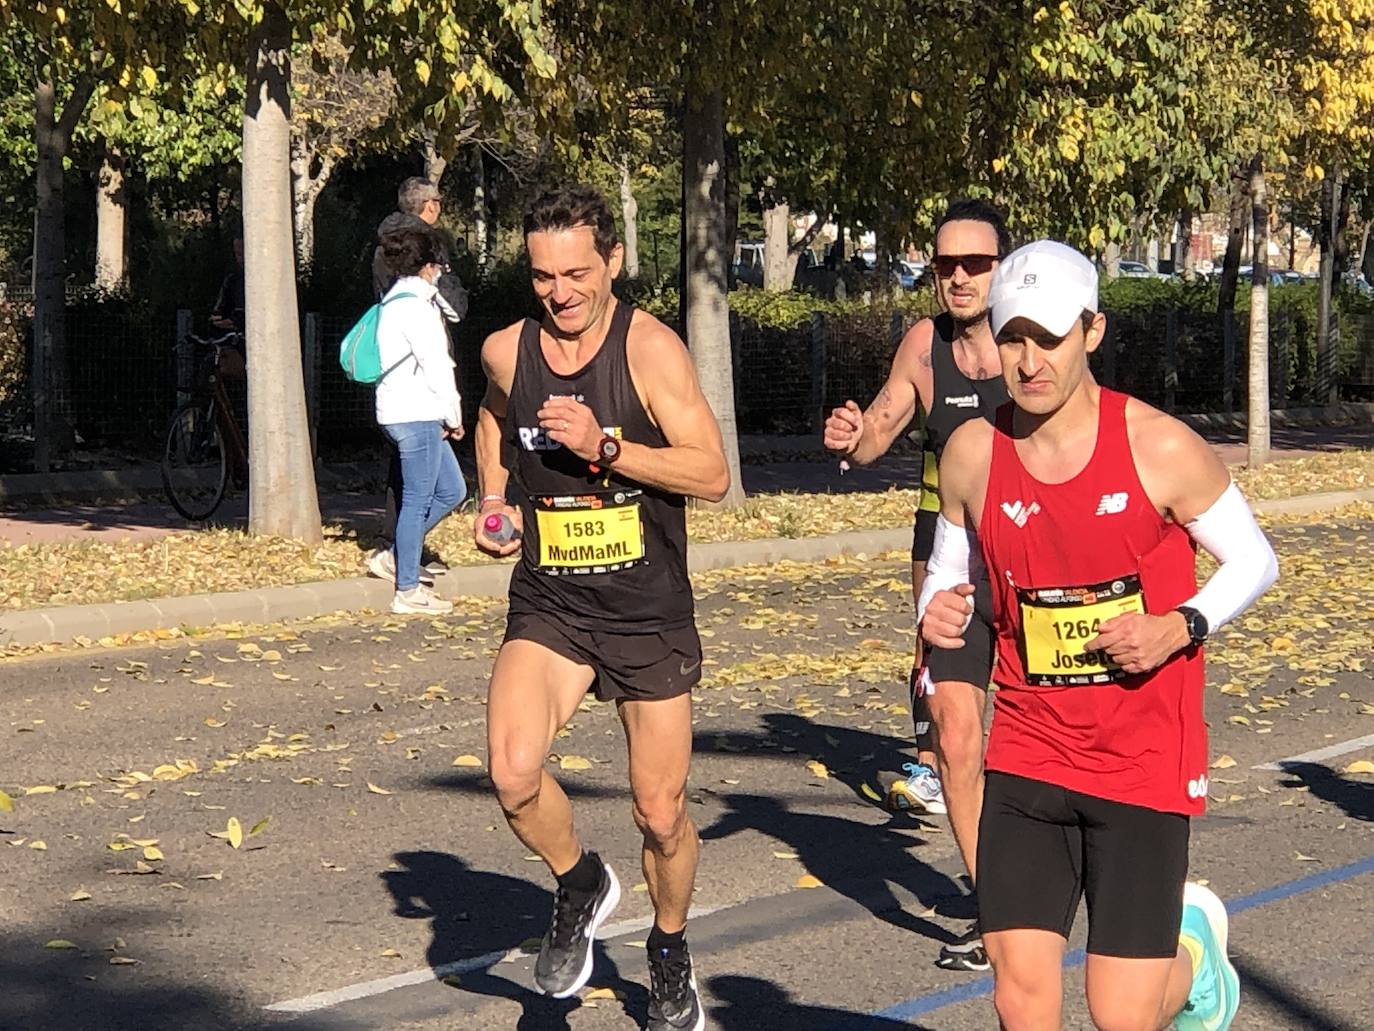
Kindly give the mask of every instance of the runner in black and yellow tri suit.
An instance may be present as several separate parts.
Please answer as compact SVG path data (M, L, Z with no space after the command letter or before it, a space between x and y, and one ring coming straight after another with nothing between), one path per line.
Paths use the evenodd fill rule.
M921 500L917 511L912 554L914 593L920 592L939 505L935 463L951 433L966 420L990 416L1006 396L996 346L988 327L987 289L998 260L1011 249L1003 215L985 201L955 200L937 223L934 258L936 291L945 314L919 322L902 338L888 379L871 405L863 413L852 400L833 411L825 426L825 446L859 464L868 464L884 454L916 413L918 404L926 414L926 449ZM977 830L982 794L982 712L992 664L992 637L986 624L970 630L962 650L917 649L910 682L919 759L888 789L889 806L947 814L970 876L975 876ZM938 964L951 969L986 970L988 966L975 925L943 947ZM989 611L986 588L977 600L984 615ZM939 777L931 768L932 752Z
M685 791L692 748L691 689L700 680L702 656L686 562L685 498L721 499L730 484L720 433L683 342L657 319L616 300L610 288L624 257L607 201L591 187L578 186L547 192L527 212L524 229L534 288L544 310L543 319L519 322L488 337L481 354L489 385L479 415L475 444L482 497L473 532L478 546L493 554L521 553L511 579L507 632L493 669L487 710L490 775L507 821L522 843L542 857L558 881L554 912L534 969L539 990L562 999L577 993L591 976L594 933L620 899L614 870L577 840L568 799L545 766L548 750L589 689L617 706L627 735L633 813L643 836L643 866L656 919L647 936L651 985L647 1024L651 1031L702 1031L705 1020L684 935L698 856L697 832L686 810ZM507 543L487 533L487 518L505 515L524 535Z

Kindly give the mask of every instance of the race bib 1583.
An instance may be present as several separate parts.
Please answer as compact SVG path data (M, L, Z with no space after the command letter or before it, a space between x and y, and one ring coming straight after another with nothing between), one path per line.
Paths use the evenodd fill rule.
M626 491L607 496L591 495L577 497L535 498L539 543L539 568L549 574L617 571L635 563L645 557L640 504L628 499Z

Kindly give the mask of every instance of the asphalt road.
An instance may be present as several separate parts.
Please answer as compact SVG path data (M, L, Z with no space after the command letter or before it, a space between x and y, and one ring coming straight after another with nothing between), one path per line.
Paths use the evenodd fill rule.
M297 1028L625 1029L641 1026L648 1000L642 943L650 914L625 785L624 742L613 710L588 701L554 751L573 799L581 835L617 868L626 892L599 951L591 998L555 1003L529 991L532 958L518 950L544 932L552 878L507 832L478 765L483 755L485 681L504 620L502 607L472 600L445 621L370 616L244 630L126 650L74 650L0 665L0 731L8 735L0 777L16 808L0 815L0 912L5 913L0 1028ZM945 822L889 815L873 801L908 757L905 678L912 638L906 565L894 557L716 572L696 578L707 675L698 697L690 808L704 839L690 938L712 1027L726 1029L994 1028L987 978L938 970L931 959L969 911ZM1231 934L1246 993L1236 1029L1351 1029L1372 1027L1370 892L1374 884L1374 776L1342 772L1353 760L1374 759L1370 521L1276 530L1286 578L1257 611L1212 647L1207 705L1213 732L1212 809L1194 825L1192 869L1237 908ZM1087 1028L1079 966L1069 966L1066 1027ZM1323 748L1339 753L1268 771L1254 767ZM245 836L237 849L224 839L232 816Z

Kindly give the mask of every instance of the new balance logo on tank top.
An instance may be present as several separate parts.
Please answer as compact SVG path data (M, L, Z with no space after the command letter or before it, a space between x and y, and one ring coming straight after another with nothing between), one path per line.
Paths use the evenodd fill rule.
M513 499L521 509L524 525L521 555L510 584L510 610L553 615L580 629L613 632L648 632L684 626L692 622L694 607L686 566L685 498L619 479L611 469L592 474L589 463L549 438L539 425L537 411L553 396L573 396L589 407L608 435L657 448L668 444L645 410L630 376L626 344L634 307L618 301L602 348L581 368L567 376L554 372L543 355L539 322L527 320L522 329L502 437L502 462L511 473Z
M987 769L1040 780L1100 798L1167 812L1194 814L1204 811L1207 735L1203 715L1203 662L1200 648L1185 648L1149 674L1128 675L1104 653L1085 649L1107 619L1127 612L1166 614L1196 593L1195 548L1185 530L1160 515L1141 486L1130 449L1125 416L1126 395L1101 389L1096 446L1085 468L1065 483L1045 484L1032 477L1020 461L1011 432L1012 405L997 412L985 507L979 525L979 538L997 604L997 648L995 709L986 758Z

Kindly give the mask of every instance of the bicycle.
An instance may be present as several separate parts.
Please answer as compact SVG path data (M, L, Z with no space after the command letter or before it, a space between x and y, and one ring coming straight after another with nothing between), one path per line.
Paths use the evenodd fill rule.
M194 372L190 398L175 408L167 427L161 462L163 488L175 510L191 522L204 522L219 508L232 478L236 487L246 486L248 475L248 455L244 435L235 416L220 368L226 352L242 341L241 335L231 331L212 338L189 335L176 348L189 349Z

